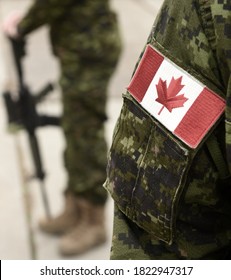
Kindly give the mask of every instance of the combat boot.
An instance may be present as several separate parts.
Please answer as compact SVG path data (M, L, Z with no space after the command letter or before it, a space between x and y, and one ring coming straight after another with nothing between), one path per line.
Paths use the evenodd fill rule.
M64 255L77 255L83 253L96 246L102 244L106 241L106 233L104 221L104 205L95 205L86 200L83 199L79 200L80 212L79 222L73 230L61 237L60 244L60 253Z
M49 218L44 219L39 222L39 226L41 230L47 233L59 235L63 234L71 230L75 227L79 220L79 213L77 197L71 192L67 192L65 195L65 202L64 211L58 216L54 218L48 219Z

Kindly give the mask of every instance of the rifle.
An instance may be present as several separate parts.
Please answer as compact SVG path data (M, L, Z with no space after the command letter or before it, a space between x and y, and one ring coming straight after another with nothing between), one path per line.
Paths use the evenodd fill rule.
M24 82L22 63L22 58L26 55L25 48L25 39L17 39L9 38L11 45L18 78L18 94L17 98L13 98L11 92L7 91L3 93L3 97L6 109L8 120L9 125L14 125L19 126L26 130L28 136L29 144L31 152L34 165L35 173L33 177L37 178L40 182L40 186L42 198L47 216L50 217L51 215L47 195L45 191L44 183L45 179L45 174L42 161L41 156L39 145L36 134L36 128L51 125L60 126L60 117L57 116L43 115L37 113L36 106L39 102L41 102L48 93L53 90L53 85L49 83L37 94L32 94L27 86Z

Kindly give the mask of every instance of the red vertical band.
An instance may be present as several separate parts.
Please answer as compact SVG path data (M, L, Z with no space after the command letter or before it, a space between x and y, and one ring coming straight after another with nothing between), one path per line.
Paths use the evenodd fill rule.
M141 102L152 80L159 68L164 59L165 58L155 51L152 47L148 46L147 47L145 51L137 69L128 87L127 88L130 93L135 97L138 102Z
M174 133L177 136L190 146L190 147L195 148L200 142L214 124L217 119L223 112L225 107L225 101L219 96L210 91L208 88L204 88L200 94L175 130Z

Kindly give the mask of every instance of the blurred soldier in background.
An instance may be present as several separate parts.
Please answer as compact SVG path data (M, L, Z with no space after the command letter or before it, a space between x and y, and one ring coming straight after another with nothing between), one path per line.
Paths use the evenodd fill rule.
M111 259L231 259L231 251L231 115L231 8L230 1L214 0L165 0L151 31L145 50L141 55L132 79L124 96L124 103L114 131L113 140L109 155L107 180L105 184L115 201L114 233ZM204 124L215 112L219 116L225 110L222 117L201 141L199 145L192 145L197 133L203 126L203 132L208 131ZM169 131L169 123L177 120L185 130L176 129L172 132ZM198 100L184 113L189 101L196 93L198 84ZM210 109L212 99L216 100ZM183 87L182 93L178 94Z
M121 49L121 45L116 16L110 9L108 0L48 0L44 1L36 0L23 18L19 12L12 12L4 21L3 27L6 34L14 38L23 37L45 24L49 25L52 48L60 63L61 73L60 83L62 91L63 112L62 127L65 135L66 147L64 158L68 179L65 195L65 209L58 217L41 221L40 226L43 231L53 234L61 234L60 247L60 253L69 255L81 253L97 245L104 243L106 239L106 234L104 220L104 209L107 198L107 194L102 185L105 179L106 154L107 150L104 132L104 123L106 119L105 108L109 81L115 69Z

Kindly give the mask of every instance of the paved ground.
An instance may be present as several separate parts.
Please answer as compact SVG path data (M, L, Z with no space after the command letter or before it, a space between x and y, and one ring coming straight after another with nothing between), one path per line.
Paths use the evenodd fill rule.
M40 191L40 183L36 180L27 180L33 172L33 165L27 145L27 138L25 133L10 134L7 130L5 109L1 97L0 102L0 198L1 202L0 221L0 259L64 259L58 254L57 247L58 239L41 233L37 226L38 219L45 214ZM120 61L109 87L108 113L109 118L106 124L106 135L110 146L112 131L121 106L121 94L127 85L139 54L142 49L162 0L111 0L111 5L118 14L124 46ZM62 161L62 154L64 147L64 140L60 128L50 127L39 129L37 133L41 148L44 165L47 174L45 184L51 208L52 215L58 214L63 205L62 193L65 186L66 176ZM37 92L48 81L56 82L59 74L58 63L51 54L47 37L47 28L41 28L30 36L27 46L27 55L24 62L25 78L32 92ZM0 90L1 94L9 86L16 93L16 80L8 43L4 36L0 32ZM106 209L106 217L108 233L108 243L80 256L75 256L71 259L93 259L97 260L109 258L113 216L113 203L109 198ZM60 114L62 110L59 90L57 86L47 99L40 105L39 110L46 113ZM0 24L8 12L14 9L26 10L32 0L0 0Z

